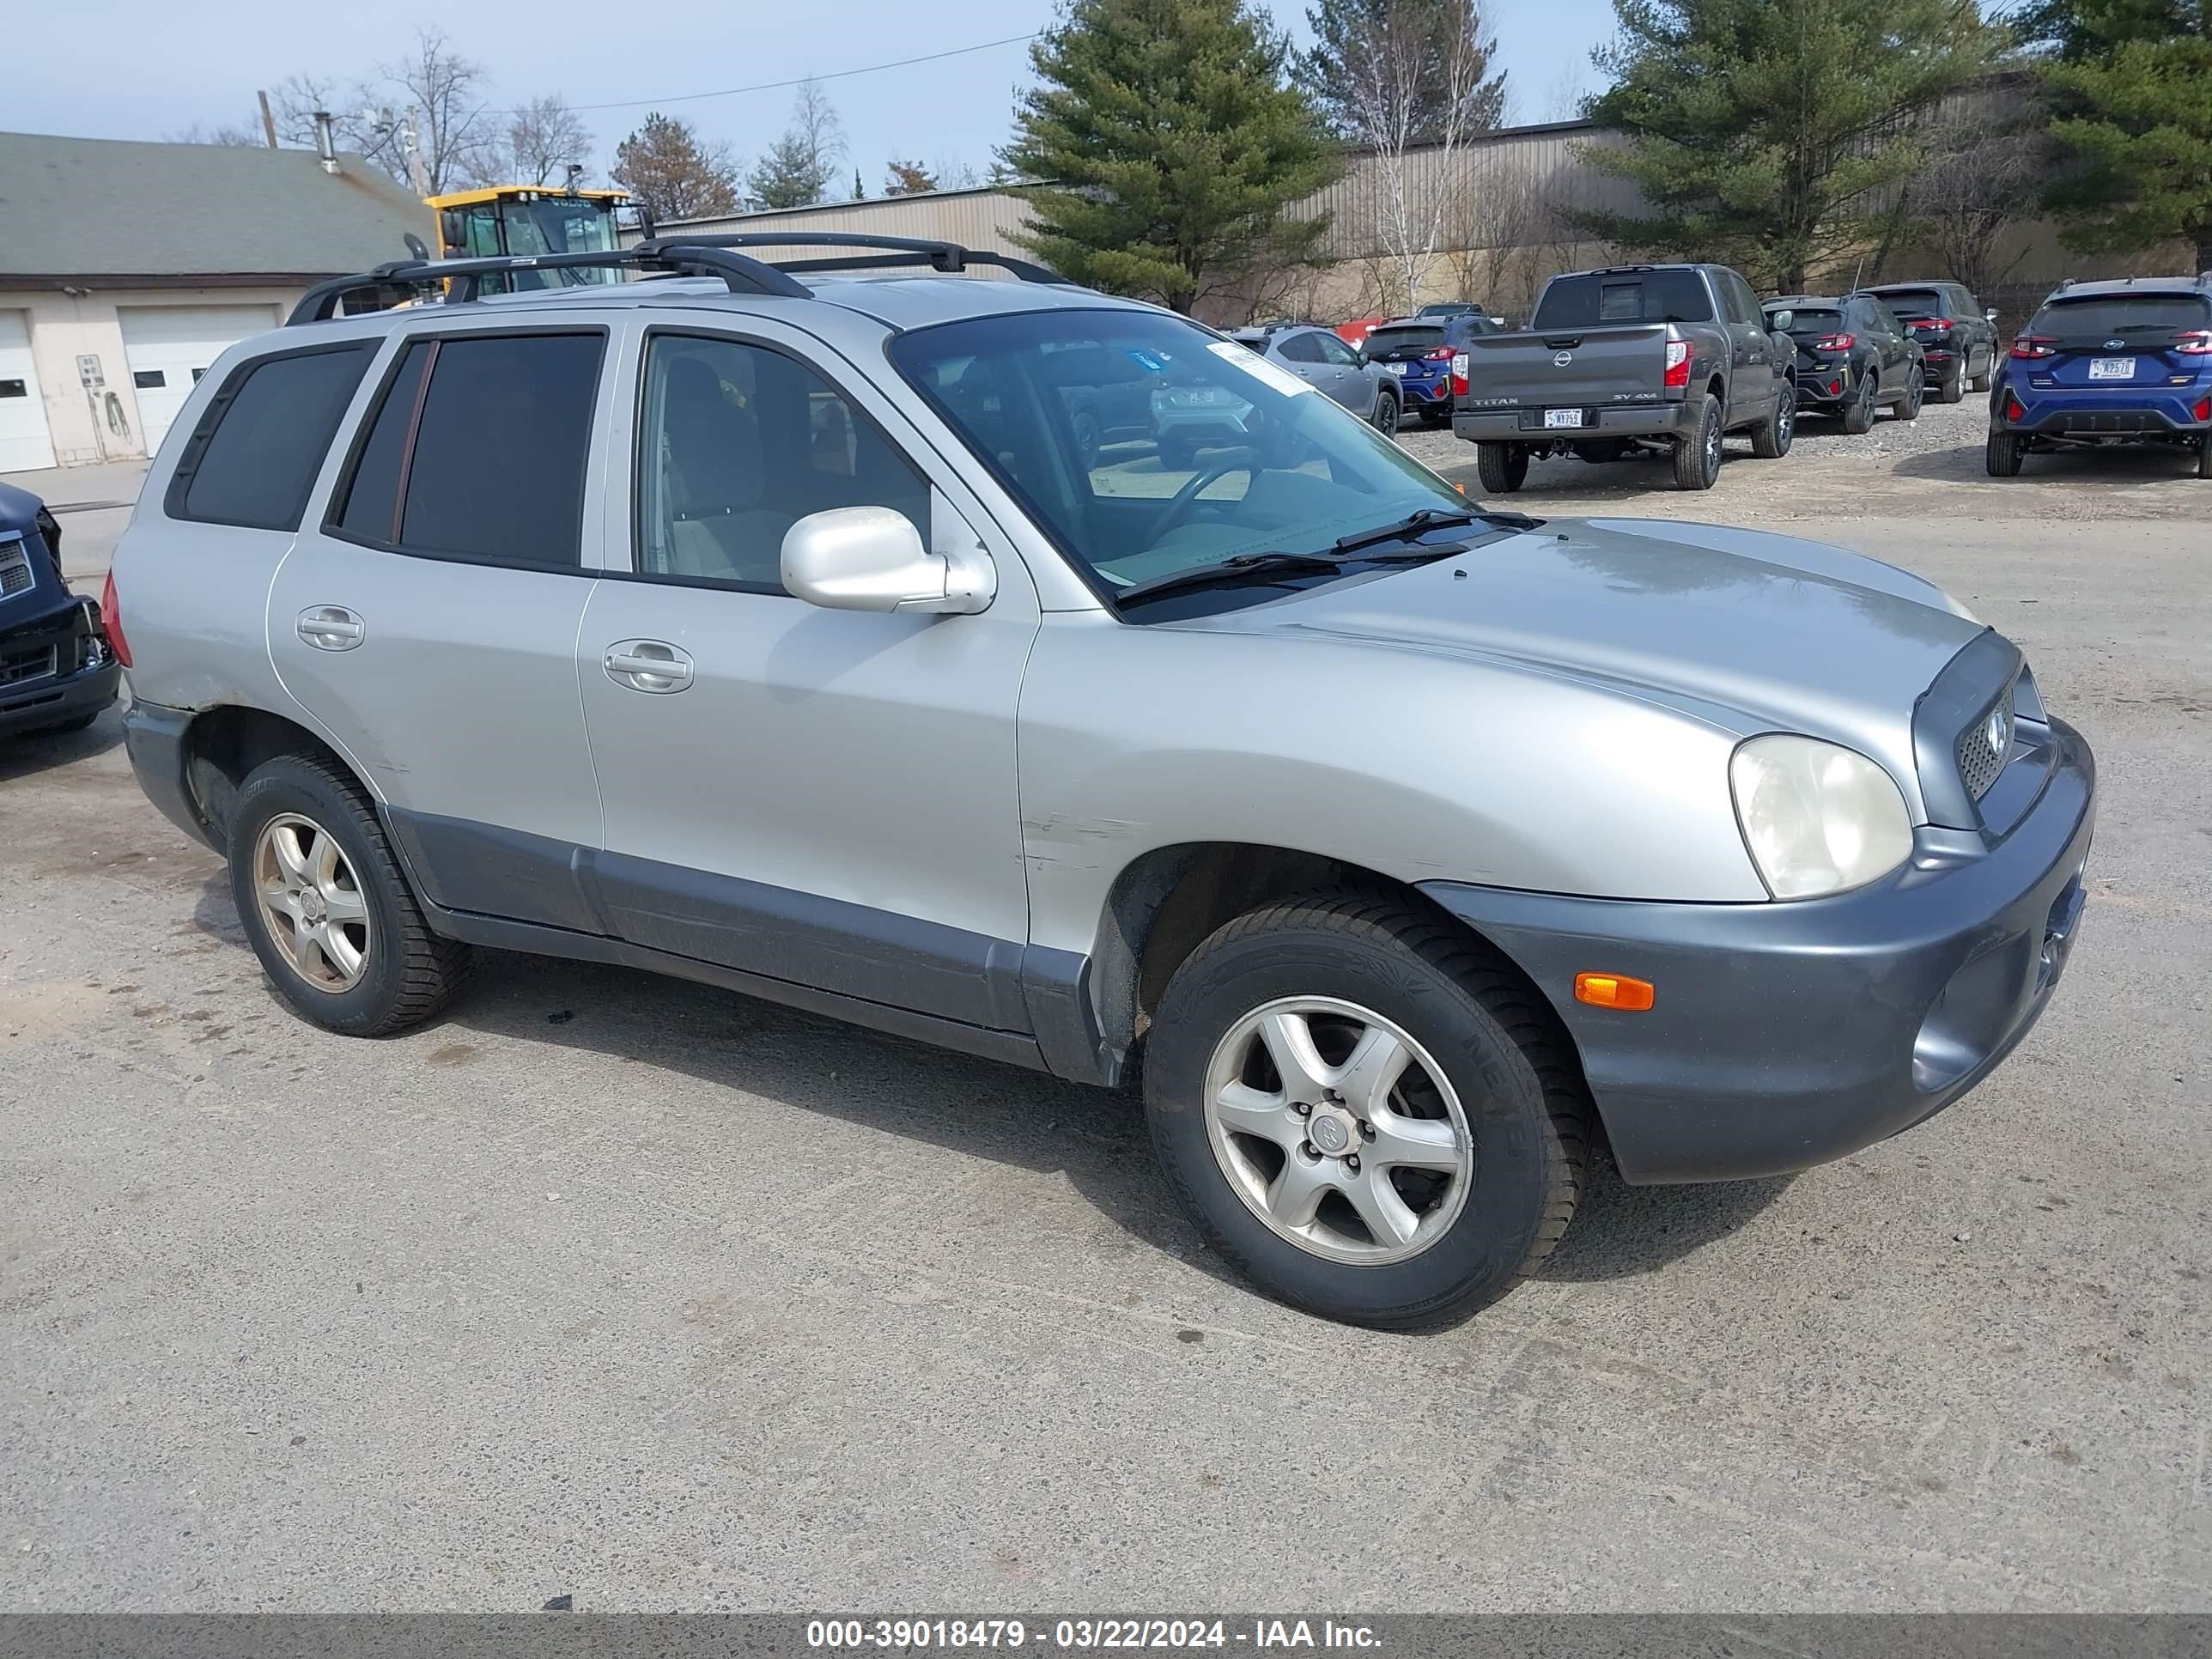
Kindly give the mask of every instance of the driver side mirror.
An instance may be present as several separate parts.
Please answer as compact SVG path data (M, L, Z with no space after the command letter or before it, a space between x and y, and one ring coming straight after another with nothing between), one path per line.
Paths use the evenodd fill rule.
M784 536L781 558L783 585L794 596L820 607L854 611L972 614L987 609L995 594L995 568L981 547L964 556L930 553L911 521L901 513L879 506L855 506L817 512L799 520Z

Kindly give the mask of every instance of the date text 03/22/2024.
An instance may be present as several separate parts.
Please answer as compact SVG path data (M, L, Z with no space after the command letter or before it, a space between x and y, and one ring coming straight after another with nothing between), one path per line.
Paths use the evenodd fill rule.
M1369 1626L1297 1618L1259 1618L1234 1623L1224 1619L1097 1618L1030 1621L1006 1619L851 1619L811 1620L805 1632L810 1648L910 1650L1036 1647L1066 1650L1174 1650L1243 1647L1263 1650L1373 1650L1380 1643Z

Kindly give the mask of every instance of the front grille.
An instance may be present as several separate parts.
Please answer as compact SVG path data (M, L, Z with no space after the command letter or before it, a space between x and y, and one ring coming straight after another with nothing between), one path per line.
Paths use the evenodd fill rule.
M1955 750L1960 776L1970 798L1978 803L1995 783L2009 757L2014 733L2014 687L2008 684L1998 700L1957 737Z
M20 538L0 544L0 597L9 596L27 589L32 586L33 577L27 552Z
M0 653L0 687L10 686L53 674L57 668L58 647L50 642L40 646Z

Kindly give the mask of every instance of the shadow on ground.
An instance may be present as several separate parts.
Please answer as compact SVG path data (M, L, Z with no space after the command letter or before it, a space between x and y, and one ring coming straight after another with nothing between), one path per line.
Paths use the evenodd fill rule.
M111 708L88 728L72 732L40 732L0 738L0 785L29 775L58 769L99 756L122 742L121 716Z

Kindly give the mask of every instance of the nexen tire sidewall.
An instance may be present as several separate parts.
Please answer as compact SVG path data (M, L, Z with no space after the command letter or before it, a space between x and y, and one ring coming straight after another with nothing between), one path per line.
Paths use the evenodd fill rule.
M1404 949L1344 933L1282 931L1235 940L1186 964L1164 1000L1163 1021L1152 1030L1145 1071L1147 1110L1159 1151L1190 1201L1251 1273L1279 1294L1334 1313L1374 1316L1467 1297L1476 1284L1494 1291L1512 1282L1543 1223L1556 1154L1540 1079L1509 1036L1462 987ZM1244 1204L1220 1169L1207 1133L1203 1097L1206 1071L1222 1034L1251 1010L1281 997L1333 996L1368 1007L1406 1030L1437 1062L1458 1097L1474 1140L1471 1190L1451 1230L1415 1257L1369 1267L1318 1256L1278 1236Z

